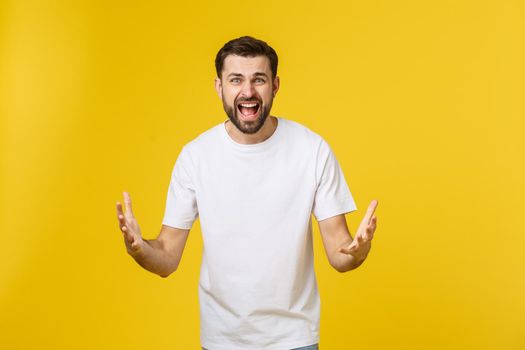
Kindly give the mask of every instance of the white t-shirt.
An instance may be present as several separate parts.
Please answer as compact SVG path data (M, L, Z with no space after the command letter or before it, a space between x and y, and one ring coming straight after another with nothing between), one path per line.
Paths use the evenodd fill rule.
M312 240L312 213L318 221L357 209L340 167L328 144L317 134L297 122L278 117L278 127L268 139L256 144L239 144L230 137L223 122L202 133L183 147L174 166L168 192L163 225L190 230L196 218L200 218L204 246L198 290L200 309L200 335L202 347L212 350L243 350L247 349L286 350L319 342L320 301L314 267Z

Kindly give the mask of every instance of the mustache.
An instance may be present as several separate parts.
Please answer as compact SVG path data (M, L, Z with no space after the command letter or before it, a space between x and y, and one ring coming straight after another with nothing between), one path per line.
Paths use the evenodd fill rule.
M234 102L237 104L244 102L256 102L260 104L261 106L262 102L261 99L255 97L253 98L240 98Z

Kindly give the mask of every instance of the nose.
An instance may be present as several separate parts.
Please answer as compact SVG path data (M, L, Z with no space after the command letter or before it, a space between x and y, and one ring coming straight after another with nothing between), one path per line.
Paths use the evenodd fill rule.
M251 81L247 81L242 85L241 96L242 96L246 98L251 98L253 95L254 97L255 92L254 83L253 85Z

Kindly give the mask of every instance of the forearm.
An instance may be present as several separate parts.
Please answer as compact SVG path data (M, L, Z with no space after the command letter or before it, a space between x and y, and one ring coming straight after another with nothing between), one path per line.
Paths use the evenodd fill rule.
M177 268L175 260L164 250L161 244L158 240L144 240L144 245L140 252L136 253L128 253L134 258L137 263L145 269L162 277L166 277Z

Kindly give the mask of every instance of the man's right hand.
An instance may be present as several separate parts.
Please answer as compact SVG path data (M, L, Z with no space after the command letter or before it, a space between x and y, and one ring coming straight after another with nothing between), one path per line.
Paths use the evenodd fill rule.
M126 212L123 212L122 204L119 202L116 203L117 212L117 216L119 224L120 229L122 232L127 251L131 255L133 255L141 253L145 243L141 235L141 231L137 221L133 214L130 196L128 192L123 192L124 201Z

